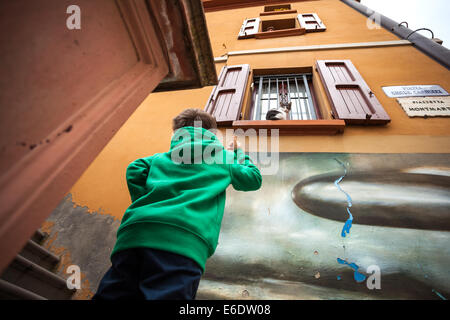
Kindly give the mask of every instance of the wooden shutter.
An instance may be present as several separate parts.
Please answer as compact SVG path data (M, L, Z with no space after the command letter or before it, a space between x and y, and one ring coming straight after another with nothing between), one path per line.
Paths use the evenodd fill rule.
M325 31L326 27L320 19L316 13L305 13L303 14L299 14L297 17L301 28L305 28L307 33L308 32L318 32Z
M250 19L245 19L243 23L240 30L238 37L238 39L244 39L254 37L254 36L259 30L260 18L252 18Z
M333 117L344 120L349 124L385 124L390 122L390 118L353 64L350 60L317 60L317 69L324 85L333 110Z
M243 99L246 88L250 70L250 67L247 63L242 65L226 66L222 68L218 81L218 85L214 87L204 110L209 113L215 116L218 124L227 125L231 124L234 121L240 119Z

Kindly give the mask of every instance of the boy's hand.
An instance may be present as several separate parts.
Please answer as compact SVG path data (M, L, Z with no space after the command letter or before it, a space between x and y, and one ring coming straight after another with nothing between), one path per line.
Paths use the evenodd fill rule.
M227 146L227 150L231 150L233 151L241 147L240 143L237 140L237 136L233 136L233 141L229 143L228 148Z

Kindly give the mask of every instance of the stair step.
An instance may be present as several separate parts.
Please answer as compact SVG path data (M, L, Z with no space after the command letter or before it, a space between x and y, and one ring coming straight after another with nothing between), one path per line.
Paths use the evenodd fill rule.
M0 279L0 300L48 300L43 297L27 290L17 286L7 281Z
M16 257L2 275L1 278L15 285L48 299L57 300L65 300L70 299L76 290L71 290L67 288L66 280L18 254Z
M38 229L33 235L31 239L33 241L39 244L41 244L48 238L48 234Z
M23 257L51 271L55 269L60 260L60 258L48 250L43 247L32 240L29 240L22 250L19 254Z

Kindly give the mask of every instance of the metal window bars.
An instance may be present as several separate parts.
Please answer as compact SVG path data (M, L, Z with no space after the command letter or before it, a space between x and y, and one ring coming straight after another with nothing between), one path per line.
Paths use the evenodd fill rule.
M308 81L312 76L312 74L287 74L283 75L254 76L254 90L256 91L255 106L253 109L252 120L265 120L266 113L273 108L278 109L290 102L291 102L291 110L288 116L288 120L315 120L317 117L313 103L311 93L309 89Z

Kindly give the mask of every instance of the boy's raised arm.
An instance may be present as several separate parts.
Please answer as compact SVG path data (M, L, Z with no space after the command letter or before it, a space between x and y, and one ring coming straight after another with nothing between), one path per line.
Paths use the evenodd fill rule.
M258 190L261 186L262 182L262 178L261 174L259 170L252 162L249 156L245 154L243 150L239 148L234 150L235 155L235 159L234 163L230 166L231 176L231 182L234 189L241 191L253 191Z
M146 183L151 163L152 157L147 157L149 158L144 158L138 159L134 161L127 167L126 174L126 178L128 187L132 202L136 200L146 194Z

